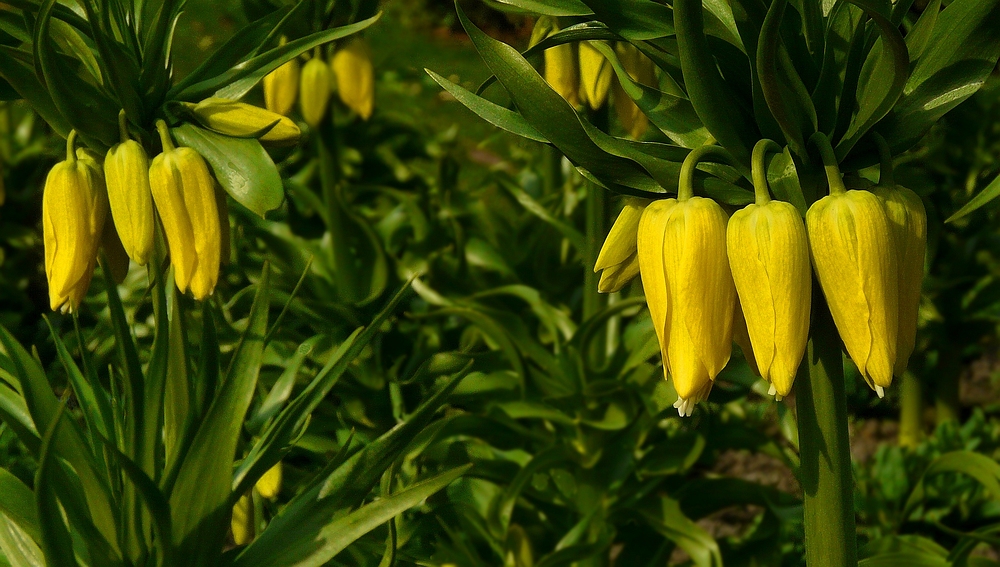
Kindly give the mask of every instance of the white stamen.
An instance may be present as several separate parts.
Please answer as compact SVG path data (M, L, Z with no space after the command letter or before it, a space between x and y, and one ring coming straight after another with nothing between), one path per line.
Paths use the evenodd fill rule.
M876 385L874 386L875 390L879 398L884 398L884 388L880 386Z
M768 395L774 396L777 394L777 390L773 384L770 384L769 390L768 391Z

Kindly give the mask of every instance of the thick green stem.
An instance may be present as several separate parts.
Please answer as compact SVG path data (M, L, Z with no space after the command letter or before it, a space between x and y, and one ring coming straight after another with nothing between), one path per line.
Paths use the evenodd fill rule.
M543 187L546 195L551 195L557 193L562 187L564 181L562 171L562 153L555 146L547 145L543 147Z
M879 185L891 187L895 185L893 167L893 159L889 145L881 135L875 133L874 138L880 157L880 170Z
M693 196L694 186L694 177L697 165L710 156L734 166L742 171L746 168L737 161L731 153L721 146L707 144L692 150L684 159L679 176L677 198L680 202L689 199Z
M783 150L777 143L769 139L762 139L756 143L752 151L751 164L752 177L755 194L755 205L765 205L771 201L767 179L766 171L766 167L764 159L768 151L779 153Z
M804 523L807 567L855 567L857 563L853 486L844 378L840 340L822 294L815 293L813 303L812 334L808 346L807 357L800 369L795 391L801 464L800 473L804 502Z
M829 193L832 195L843 193L846 191L835 152L830 143L828 138L821 132L816 132L810 137L809 142L818 148L826 175L829 188Z
M915 447L920 441L923 435L922 428L923 398L922 384L920 378L912 372L906 371L902 378L900 409L900 422L898 438L898 442L901 447Z
M593 269L607 233L606 195L605 190L587 180L586 221L585 233L586 239L586 263L584 267L585 277L585 288L583 300L583 315L585 321L599 312L606 302L604 296L598 292L599 273L595 273Z

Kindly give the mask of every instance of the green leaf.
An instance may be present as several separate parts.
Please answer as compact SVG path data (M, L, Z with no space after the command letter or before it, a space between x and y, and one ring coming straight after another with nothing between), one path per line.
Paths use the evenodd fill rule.
M574 164L612 189L642 196L660 192L659 186L643 168L633 160L613 155L598 146L585 129L585 123L565 100L549 86L527 61L512 47L489 37L467 19L460 6L456 4L459 18L483 59L501 84L508 92L524 118L544 137L563 152Z
M922 503L925 497L925 481L929 476L943 472L958 472L971 476L983 486L996 499L1000 499L1000 464L988 457L971 451L953 451L940 456L930 463L924 472L908 498L900 517L904 520L910 517L915 508Z
M580 0L495 0L496 2L517 8L527 13L552 16L592 16L593 12L585 3Z
M320 565L324 562L310 563L323 556L317 554L325 544L318 537L333 520L344 516L347 510L359 504L377 483L384 472L406 446L428 423L437 409L466 373L467 369L448 380L443 387L425 401L408 419L353 455L327 475L323 475L288 503L281 513L273 519L267 529L236 558L232 567L252 567L266 565Z
M437 492L468 471L471 465L464 465L414 484L398 492L381 498L329 523L316 534L315 538L316 547L310 554L296 559L294 563L282 564L297 567L319 567L324 565L357 539L407 510L419 504L431 495Z
M518 113L498 105L490 101L478 96L457 84L426 68L427 74L459 102L488 122L499 128L528 139L543 143L549 142Z
M605 0L582 0L594 11L595 17L621 36L630 40L645 40L666 37L674 34L672 11L665 5L649 0L632 0L625 2L619 2L609 3Z
M63 137L67 137L72 127L57 109L48 90L40 81L35 72L31 57L20 51L5 45L0 45L0 74L17 92L22 98L26 100L45 122L49 124L57 134Z
M872 19L878 27L880 35L862 67L857 98L857 110L845 135L836 146L838 159L843 160L859 140L863 136L890 111L899 99L909 78L909 56L905 41L895 25L885 16L880 13L870 0L848 0L853 4L862 8Z
M771 190L777 199L792 203L804 218L808 205L801 186L799 176L793 159L787 146L781 154L773 154L766 162L767 179ZM810 196L809 203L813 202L818 196Z
M40 8L33 36L33 44L36 67L47 88L58 111L89 145L97 144L107 148L115 144L119 137L117 123L118 105L94 86L81 78L62 56L56 51L51 30L52 9L56 0L46 0Z
M931 0L924 9L917 21L906 35L905 39L911 61L918 61L924 52L930 40L941 10L941 0Z
M44 564L43 554L36 543L37 539L33 539L19 526L4 515L0 513L0 550L6 560L10 563L11 567L37 567Z
M32 540L37 542L41 539L41 535L35 497L31 490L21 480L5 469L0 469L0 510L6 522L12 522L21 531Z
M652 528L687 552L697 567L722 567L721 553L715 539L701 527L683 514L677 501L667 497L651 498L640 508L639 512Z
M674 20L677 37L677 45L686 88L690 101L702 122L711 134L742 163L749 164L751 148L760 136L755 124L741 100L720 74L705 34L701 0L674 0Z
M897 552L872 557L858 561L858 567L950 567L952 564L945 559L937 556L913 552Z
M220 185L240 204L262 217L265 213L278 207L284 199L284 190L279 173L271 158L256 139L230 137L197 127L192 124L186 123L170 130L180 145L192 147L207 161Z
M64 521L56 493L56 484L54 467L58 467L52 445L65 407L64 403L59 405L42 438L42 445L38 469L35 476L35 493L38 512L41 545L47 564L72 567L78 566L70 533Z
M983 84L994 68L1000 55L1000 34L995 33L1000 27L1000 0L954 0L942 11L920 58L916 63L900 98L890 114L879 124L878 131L889 143L894 154L899 153L911 147L940 117L977 91Z
M195 566L216 565L227 530L225 519L229 513L228 503L231 490L232 466L244 419L254 393L260 367L269 306L269 267L265 264L257 288L246 328L236 349L225 377L205 417L198 426L190 449L185 456L175 483L169 495L170 508L173 521L173 541L178 543L178 554Z
M70 383L82 409L88 427L105 437L109 435L109 428L114 423L110 403L106 391L101 388L95 389L87 378L83 374L72 358L60 336L56 332L49 318L45 316L45 321L49 328L59 359L67 373Z
M978 209L986 205L1000 195L1000 175L988 185L967 203L945 220L946 223L954 222L968 215Z
M351 35L368 27L380 19L380 13L372 17L346 26L324 30L289 42L233 66L225 72L183 88L174 87L167 94L168 99L187 101L199 101L210 96L235 100L240 99L269 73L286 62L320 45Z

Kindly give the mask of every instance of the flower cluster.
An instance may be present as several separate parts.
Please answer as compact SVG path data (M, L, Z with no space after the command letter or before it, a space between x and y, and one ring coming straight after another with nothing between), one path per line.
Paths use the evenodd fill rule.
M228 216L225 198L202 155L190 147L175 147L165 121L156 122L163 152L150 160L142 144L130 138L124 110L119 117L121 142L111 147L104 158L86 149L76 147L76 132L68 135L66 160L53 167L46 180L43 195L43 227L47 276L51 309L77 310L88 289L102 241L110 261L115 251L123 251L119 264L126 268L129 257L141 266L149 262L154 246L154 211L158 214L167 242L176 285L183 292L189 290L197 300L211 295L217 282L224 237L228 232ZM297 143L300 130L290 119L251 105L223 99L209 99L196 104L185 104L193 117L207 128L232 136L258 136L263 143L286 145ZM105 223L109 210L113 223Z
M660 348L665 375L671 376L678 398L675 406L682 416L690 415L695 403L706 398L717 375L729 361L733 339L740 343L751 366L770 384L770 393L779 399L789 393L805 351L810 323L812 266L846 349L866 381L881 397L894 376L903 373L914 347L926 237L926 216L919 197L911 190L889 183L871 191L847 189L833 182L830 194L809 207L805 220L792 204L770 199L763 176L755 176L757 201L729 217L715 201L680 191L678 198L651 202L629 199L610 232L594 270L602 270L600 291L619 291L635 274L631 267L635 257Z
M316 48L311 58L302 67L297 59L290 60L267 75L263 81L266 109L285 116L291 114L297 98L303 119L312 127L317 127L325 117L331 93L335 88L341 101L364 120L368 120L372 114L374 106L374 71L368 46L363 38L355 36L347 40L343 46L336 50L328 64L324 59L320 48Z

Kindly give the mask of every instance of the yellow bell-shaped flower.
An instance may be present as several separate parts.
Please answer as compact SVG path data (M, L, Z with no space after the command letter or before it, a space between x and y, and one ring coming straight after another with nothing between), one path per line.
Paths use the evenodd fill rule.
M81 160L74 149L76 134L73 130L67 140L67 159L52 168L47 176L43 192L42 212L46 275L49 287L50 308L56 310L75 311L85 297L93 273L108 206L106 191L99 168L89 156Z
M927 222L925 209L919 196L910 189L895 184L891 186L877 186L873 191L882 201L893 237L896 252L898 272L897 283L898 309L898 329L895 364L893 374L898 377L902 376L915 345L916 330L924 268Z
M880 199L871 192L860 190L840 190L815 202L808 210L806 220L813 266L839 333L849 354L866 381L881 398L884 394L884 388L890 385L896 360L898 325L897 257L889 222Z
M331 92L332 78L329 67L321 58L319 49L317 47L312 58L304 65L301 73L299 95L300 108L303 118L311 127L316 128L325 116Z
M733 323L736 294L726 254L726 214L714 200L692 196L684 200L670 199L658 200L646 207L640 219L637 244L641 278L650 312L660 345L665 370L671 377L679 399L674 405L682 416L691 415L694 405L707 397L715 378L730 359L733 336Z
M648 118L623 89L620 82L615 78L613 91L614 105L618 119L629 136L634 139L641 139L648 127ZM640 52L635 46L627 42L619 42L616 47L616 52L622 64L632 79L640 83L651 86L656 84L655 71L655 66L651 60Z
M176 285L182 292L190 289L195 298L201 300L212 293L218 278L221 248L220 224L213 179L203 158L194 149L186 147L174 147L165 123L159 120L157 124L164 151L152 160L149 174L152 197L160 216L169 247Z
M578 94L580 85L579 78L577 58L573 44L568 43L545 49L544 54L544 77L547 83L561 96L574 107L579 106L580 102ZM559 27L553 21L550 32L553 34L559 31ZM543 23L541 17L536 25Z
M579 43L580 89L583 99L592 109L597 110L603 105L607 98L613 75L613 70L609 61L587 40Z
M232 511L231 522L231 530L233 535L234 543L238 546L249 544L255 537L253 505L251 498L249 494L242 495L234 506Z
M594 272L602 272L598 288L600 293L612 293L620 290L639 273L639 267L637 251L637 235L640 217L649 200L637 198L626 198L624 206L607 236L595 264Z
M780 398L789 394L798 368L804 354L808 337L811 299L811 278L807 235L801 216L794 206L787 202L770 200L761 204L752 204L734 213L728 224L727 239L729 261L760 376L770 383L774 393Z
M298 97L301 67L297 58L293 58L266 75L262 81L266 108L270 111L287 117L292 110ZM281 44L285 44L285 37L281 38Z
M354 36L341 48L335 52L331 62L331 69L336 83L339 96L342 102L349 108L355 112L364 120L368 120L372 114L374 103L374 72L369 49L367 43L360 37Z
M271 500L275 499L280 491L283 477L282 467L282 463L279 461L261 476L259 480L255 483L255 488L260 495L265 498Z
M264 144L281 147L294 145L298 143L301 133L294 121L280 114L249 104L222 98L208 98L196 104L190 103L183 103L194 115L201 124L207 128L231 136L244 137L254 135L266 128L271 128L257 139Z
M154 231L153 206L149 178L149 160L146 152L141 144L128 138L123 111L120 115L122 142L112 147L108 152L104 161L104 172L112 217L126 254L140 265L146 265L152 250Z

